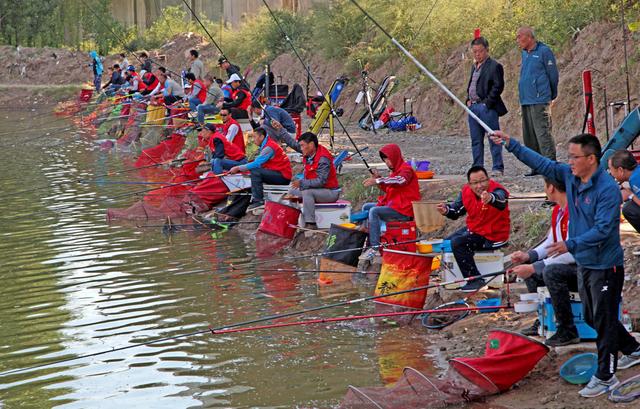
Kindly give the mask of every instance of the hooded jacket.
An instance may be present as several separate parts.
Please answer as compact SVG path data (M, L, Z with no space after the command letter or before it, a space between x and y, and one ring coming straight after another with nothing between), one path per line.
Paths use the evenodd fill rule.
M94 72L94 74L98 76L102 75L103 71L103 65L101 60L97 53L97 52L92 50L89 54L92 59L92 65Z
M410 165L406 164L398 145L394 144L389 144L384 146L380 149L380 153L385 155L391 162L392 166L391 173L389 177L377 179L377 183L384 194L379 197L377 202L377 206L385 206L389 207L403 215L411 217L414 217L412 202L420 200L420 195L418 179L414 170Z

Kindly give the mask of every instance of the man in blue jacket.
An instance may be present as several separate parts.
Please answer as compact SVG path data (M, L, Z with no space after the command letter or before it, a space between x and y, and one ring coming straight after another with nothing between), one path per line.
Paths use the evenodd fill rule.
M550 179L565 183L569 213L568 239L547 246L548 255L552 257L569 252L574 256L578 269L578 288L583 306L585 321L597 331L598 369L585 388L579 392L581 396L590 398L606 393L619 383L615 375L616 368L626 369L640 362L640 344L627 332L618 319L618 312L624 280L624 263L619 230L621 196L619 188L614 179L598 166L602 149L597 138L589 134L581 134L570 139L568 143L568 164L555 162L527 148L500 131L496 131L492 138L495 143L501 143L521 161L534 171ZM625 354L618 360L618 350Z
M556 159L555 143L551 134L550 103L557 98L559 77L554 55L550 48L542 42L536 40L533 29L529 27L522 27L517 31L516 40L518 45L521 49L521 67L518 87L519 91L519 99L522 109L523 141L527 147L552 160ZM534 176L533 171L525 176Z
M260 116L262 120L261 127L266 130L269 137L275 140L279 143L284 143L300 154L301 152L300 145L296 139L296 125L289 113L283 109L279 107L269 105L263 106L257 100L252 102L252 111L254 115Z

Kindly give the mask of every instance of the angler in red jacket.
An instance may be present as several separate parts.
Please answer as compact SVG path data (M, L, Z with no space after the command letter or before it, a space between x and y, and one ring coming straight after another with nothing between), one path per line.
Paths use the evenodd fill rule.
M201 134L203 138L208 140L208 146L210 147L212 154L211 166L214 174L221 174L224 170L228 170L236 166L242 165L248 163L244 152L235 145L227 141L224 135L218 132L215 124L205 124Z
M274 141L267 137L267 133L265 129L259 127L254 130L252 135L253 141L259 148L259 155L251 162L245 165L235 166L229 170L230 175L240 172L250 171L251 179L252 201L247 210L251 210L260 208L264 206L264 194L263 185L264 183L276 185L289 185L292 177L292 171L291 164L288 157L280 146Z
M438 206L438 211L445 216L453 220L467 214L466 226L447 238L451 243L453 254L462 273L465 278L479 276L480 274L474 260L474 251L495 249L504 245L509 238L510 226L510 216L508 204L508 191L500 184L490 179L485 168L481 166L473 166L467 172L468 183L464 186L456 201L448 204L443 203ZM485 279L479 278L467 282L462 288L462 292L472 292L485 287Z
M552 211L551 226L546 239L535 248L527 252L517 251L510 255L512 263L517 264L511 271L524 280L529 293L537 292L537 287L547 287L554 310L557 326L556 334L545 340L546 345L557 347L581 342L574 322L570 299L570 291L577 292L577 267L576 262L572 254L568 252L557 256L551 256L548 247L555 243L566 241L568 237L569 211L568 212L566 189L564 183L544 177L545 185L544 189L548 199L556 204ZM530 336L537 336L541 322L537 319L532 326L523 330L522 334Z
M417 175L412 167L404 162L399 145L389 144L382 147L379 152L382 159L391 171L389 177L381 177L375 169L372 176L363 182L364 186L376 186L384 193L378 199L377 203L366 203L363 207L363 211L369 211L368 219L369 233L369 246L376 246L380 245L381 221L408 221L414 218L412 202L420 200L420 193ZM377 248L370 248L363 257L371 260L377 252Z
M341 193L341 189L338 182L336 169L333 163L334 158L329 151L323 146L319 144L317 136L313 133L307 132L300 136L299 143L303 156L304 171L302 179L297 179L292 181L289 194L293 196L301 197L303 201L303 214L306 228L313 229L317 228L315 216L315 203L332 203L337 201Z

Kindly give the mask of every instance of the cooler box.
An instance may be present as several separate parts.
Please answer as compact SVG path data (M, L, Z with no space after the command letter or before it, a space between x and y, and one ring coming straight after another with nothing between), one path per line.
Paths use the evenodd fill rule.
M537 290L539 298L538 314L538 318L540 322L540 335L547 339L556 333L557 329L555 319L555 315L548 289L545 287L539 287ZM582 304L578 292L570 292L570 301L575 325L578 331L578 335L581 340L595 340L597 337L597 332L585 322L582 309ZM618 317L622 319L622 301L619 307Z
M340 200L333 203L316 203L315 208L315 218L318 228L325 229L329 229L332 223L338 225L350 222L351 210L351 202L344 200Z
M415 221L390 221L388 222L383 222L381 229L381 244L392 244L381 248L381 253L383 249L390 249L409 252L416 253L417 228ZM408 243L404 243L404 242L415 240L414 242ZM402 243L404 244L393 244L395 243Z
M289 185L273 185L263 184L264 200L279 202L283 195L287 194L289 190Z
M477 251L474 256L475 263L481 275L484 275L504 271L504 265L503 263L504 253L500 251ZM441 279L446 282L451 281L460 280L464 278L458 265L454 257L453 253L445 253L443 261L445 268L441 268ZM491 280L488 285L491 288L502 288L505 275L487 277L485 281ZM462 282L463 283L451 284L444 287L448 289L456 289L461 287L466 284Z

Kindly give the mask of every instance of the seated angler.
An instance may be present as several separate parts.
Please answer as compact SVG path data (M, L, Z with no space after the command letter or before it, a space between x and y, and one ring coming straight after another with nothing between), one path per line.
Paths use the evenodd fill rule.
M142 78L143 89L139 90L142 95L147 95L152 96L159 92L161 87L161 83L154 73L150 72L145 72Z
M332 203L337 201L340 195L341 191L338 181L336 170L333 163L333 157L329 151L323 146L319 145L317 136L309 131L300 136L300 145L303 156L304 171L302 179L293 180L291 184L292 189L289 191L289 195L301 197L303 202L303 211L306 228L313 229L317 228L315 216L315 203Z
M229 110L225 109L220 110L220 115L223 122L222 127L222 132L228 141L232 143L242 150L242 152L246 152L245 147L244 135L242 129L240 125L236 120L231 117Z
M258 128L254 130L252 135L253 141L259 148L260 154L251 162L245 165L235 166L229 170L230 174L247 171L251 173L251 181L252 201L247 210L251 210L263 207L264 203L264 192L263 185L264 183L276 185L289 185L292 177L292 169L289 159L280 146L273 140L268 137L266 131L262 128Z
M381 233L381 221L407 221L412 220L414 216L412 202L420 200L420 192L418 178L413 168L405 163L399 146L395 144L389 144L382 147L379 152L381 158L391 171L389 177L381 177L377 171L373 169L373 176L363 182L364 186L376 186L384 193L378 199L377 203L364 203L362 210L368 212L369 246L379 246ZM366 259L372 260L377 252L378 248L370 248L362 257Z
M190 85L191 86L189 94L185 98L189 103L189 107L192 112L196 111L199 105L205 102L207 94L207 89L205 85L202 80L197 79L193 73L190 72L185 75L185 77Z
M137 92L143 87L139 74L135 71L135 67L132 65L127 66L127 72L125 78L127 80L127 84L123 85L120 89L126 90L130 94Z
M204 125L205 119L205 114L215 115L219 112L224 98L221 90L211 75L206 75L204 79L204 84L207 88L207 93L205 101L203 104L198 105L197 110L197 120L200 125Z
M608 165L609 173L620 183L629 182L630 189L620 187L623 201L622 213L625 218L637 232L640 232L640 196L640 169L632 153L626 150L618 150L608 159Z
M119 64L113 64L112 70L110 78L108 82L102 87L108 95L112 96L117 90L125 84L125 80L122 75L122 71Z
M293 149L297 152L301 153L300 145L296 139L296 125L287 111L279 107L267 105L263 107L257 99L252 105L252 112L261 117L261 127L265 129L270 137L274 139L279 143L284 143Z
M222 106L222 108L228 109L234 119L241 119L250 118L247 111L251 105L251 95L249 91L241 87L242 83L242 78L237 74L232 74L227 83L232 86L231 97L231 101L225 101Z
M185 98L185 94L183 88L165 72L159 72L158 75L160 81L163 85L162 93L164 100L165 105L171 105Z
M236 145L229 143L225 137L217 131L215 124L207 124L203 126L202 137L209 141L208 144L212 153L211 167L214 174L222 174L225 170L229 170L235 166L246 164L247 162L244 152L239 149Z
M482 166L473 166L467 172L468 183L463 187L461 192L455 202L447 204L443 203L438 206L438 211L445 216L454 220L466 214L466 226L447 238L451 241L453 254L462 274L466 278L480 276L474 257L475 252L481 250L490 250L503 246L509 238L510 224L510 216L508 204L508 191L501 185L488 177L487 171ZM485 287L485 281L481 278L470 280L462 288L462 292L473 292Z
M545 178L545 190L548 200L557 203L552 211L551 224L547 237L542 243L532 250L527 252L518 251L511 254L512 263L523 263L513 268L512 272L525 281L527 288L530 293L536 292L538 287L546 286L549 292L554 310L557 326L557 332L544 342L548 345L554 347L579 343L580 339L573 318L569 291L577 292L577 265L572 255L568 253L553 257L549 256L548 247L553 244L564 241L568 238L568 228L569 216L566 193L564 183ZM524 335L537 336L540 323L537 319L532 326L522 331Z

